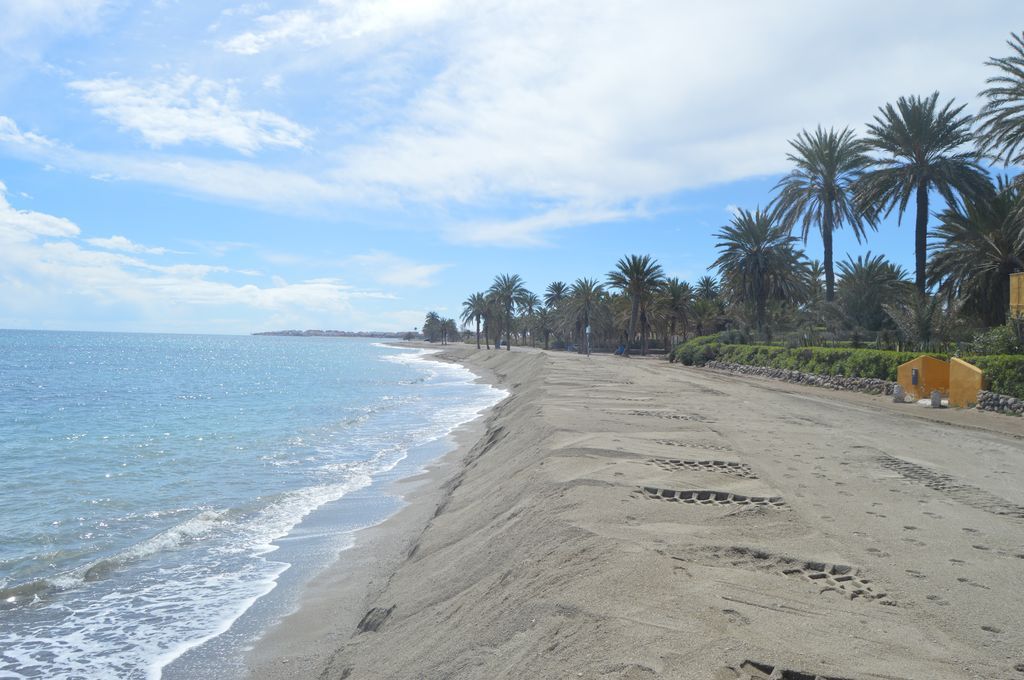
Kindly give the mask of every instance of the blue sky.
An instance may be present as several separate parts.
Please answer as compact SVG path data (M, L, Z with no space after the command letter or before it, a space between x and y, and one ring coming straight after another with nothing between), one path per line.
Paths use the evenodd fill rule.
M626 253L651 253L671 275L695 280L715 258L713 233L730 219L730 209L765 204L786 164L787 139L818 124L862 128L884 102L937 90L977 111L989 57L1005 54L1009 32L1023 28L1024 11L1017 2L729 2L454 2L446 0L318 0L238 3L215 0L0 0L0 328L239 333L281 328L406 329L420 325L426 310L457 316L460 302L501 272L518 272L538 294L551 280L604 275ZM836 255L880 252L912 269L912 221L897 230L894 218L863 244L839 233ZM807 253L820 258L820 241L811 238Z

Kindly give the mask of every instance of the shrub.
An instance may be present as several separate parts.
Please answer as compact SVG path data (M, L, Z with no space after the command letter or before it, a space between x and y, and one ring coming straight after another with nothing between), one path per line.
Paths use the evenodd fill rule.
M1002 326L996 327L975 335L970 344L970 351L976 355L1007 355L1024 353L1024 344L1021 340L1019 329L1017 324L1012 321Z
M964 360L977 366L984 371L986 382L989 390L996 393L1024 399L1024 355L1017 355L1001 355L971 356L963 357Z

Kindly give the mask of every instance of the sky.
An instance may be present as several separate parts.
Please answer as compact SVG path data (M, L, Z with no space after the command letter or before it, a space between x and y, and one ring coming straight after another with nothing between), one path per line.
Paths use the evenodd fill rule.
M457 318L462 300L501 273L518 273L538 295L551 281L604 276L624 254L652 254L669 275L695 281L716 258L714 234L737 209L766 205L787 166L788 139L818 125L863 129L886 101L937 91L977 112L990 57L1005 55L1010 32L1024 29L1024 5L1006 1L699 2L683 0L591 1L310 0L269 2L164 0L0 0L0 328L244 334L279 329L405 330L420 326L427 310ZM873 251L913 269L913 215L898 226L894 216L860 244L848 230L836 235L837 260ZM811 235L807 255L821 258L820 239Z

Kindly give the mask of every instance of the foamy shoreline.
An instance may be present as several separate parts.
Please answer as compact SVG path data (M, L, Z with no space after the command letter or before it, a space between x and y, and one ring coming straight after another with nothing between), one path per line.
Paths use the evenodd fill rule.
M403 554L406 547L422 530L446 480L458 466L464 453L481 435L484 420L491 410L489 406L472 419L459 425L447 435L444 454L433 456L418 466L420 471L389 482L384 492L400 497L399 508L378 522L354 531L351 544L333 563L322 569L301 587L298 608L264 631L244 661L248 678L312 677L341 640L340 633L348 626L354 627L363 614L363 604L375 594ZM424 359L449 363L448 356L438 356L447 348L425 343L392 342L379 344L393 348L430 350ZM495 376L463 366L475 375L475 382L495 386Z

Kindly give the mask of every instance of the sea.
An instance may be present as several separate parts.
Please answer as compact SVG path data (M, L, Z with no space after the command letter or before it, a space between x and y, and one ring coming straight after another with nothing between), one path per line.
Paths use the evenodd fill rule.
M215 336L27 331L0 331L0 678L233 678L245 674L241 660L265 628L294 608L305 580L342 557L359 529L378 523L402 507L392 482L415 473L452 448L451 432L507 396L460 366L429 360L430 350L394 347L367 339L266 336Z

